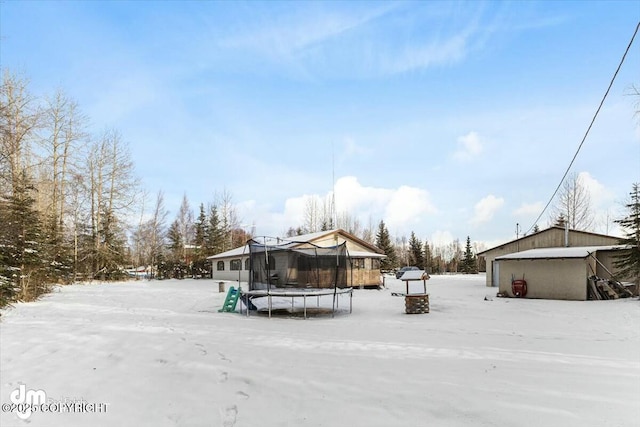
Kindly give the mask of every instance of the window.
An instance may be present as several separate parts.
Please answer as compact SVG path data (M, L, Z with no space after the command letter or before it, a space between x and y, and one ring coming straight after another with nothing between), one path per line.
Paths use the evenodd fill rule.
M360 269L364 269L365 267L365 259L363 258L354 258L353 261L353 268Z
M224 271L225 267L224 266L224 261L218 261L217 264L217 270L220 271Z
M244 262L245 266L244 269L246 270L250 270L250 258L246 258L248 259L245 259L245 264Z
M375 270L379 270L380 268L380 259L374 258L371 261L372 265L372 269Z
M239 271L241 268L241 260L239 259L235 259L230 261L230 270L235 271Z

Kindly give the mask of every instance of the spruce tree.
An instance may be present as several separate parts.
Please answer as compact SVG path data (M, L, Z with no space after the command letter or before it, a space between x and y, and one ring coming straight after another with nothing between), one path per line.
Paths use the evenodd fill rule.
M425 240L423 254L424 252L424 262L423 269L429 274L433 273L432 272L433 264L433 259L432 250L430 245L428 241Z
M168 247L171 252L171 261L182 261L182 255L184 244L180 230L180 226L177 219L170 226L168 230L167 236L168 242Z
M48 290L46 268L48 261L44 255L40 220L35 209L35 200L31 193L36 191L23 171L14 184L13 193L0 204L0 218L2 225L0 232L0 301L1 305L17 300L28 301L33 300Z
M204 207L204 206L201 202L200 207L200 212L195 224L195 249L196 259L199 259L208 253L207 249L209 229L208 223Z
M207 255L214 255L222 252L224 245L224 235L218 211L217 206L213 205L210 209L209 218L209 222L208 226L209 232L207 237L208 241L207 248L208 252Z
M471 237L467 236L466 245L464 256L462 263L462 269L465 274L473 274L477 273L477 265L476 258L472 251L471 246L470 238Z
M11 217L10 201L4 198L0 199L0 308L5 306L15 301L20 289L18 281L19 273L16 266L15 257L15 235L12 224Z
M424 266L424 255L422 249L422 244L420 240L416 236L412 230L409 242L409 259L410 265L417 266Z
M396 267L398 262L396 253L395 248L392 243L389 232L385 225L384 221L380 221L377 232L376 237L375 245L380 249L381 249L386 256L386 258L382 259L380 269L383 271L389 271Z
M623 277L629 278L635 282L636 286L636 293L638 293L638 287L640 287L640 183L633 183L628 203L624 206L628 209L627 215L623 218L613 221L619 224L624 231L624 237L619 240L619 244L631 246L629 250L624 252L624 254L618 257L614 264L619 269L618 274Z
M97 267L96 272L102 280L120 280L124 278L124 273L122 270L126 257L126 239L122 228L117 218L113 212L106 210L101 217L101 226L98 232L99 240L99 246L97 256Z

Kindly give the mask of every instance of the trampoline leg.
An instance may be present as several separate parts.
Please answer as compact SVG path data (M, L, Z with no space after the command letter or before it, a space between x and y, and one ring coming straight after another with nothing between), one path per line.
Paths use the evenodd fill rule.
M271 318L272 302L272 298L270 294L268 297L268 302L269 318Z
M350 313L352 313L352 290L350 293Z
M306 305L306 295L303 296L304 312L304 316L305 320L307 318Z

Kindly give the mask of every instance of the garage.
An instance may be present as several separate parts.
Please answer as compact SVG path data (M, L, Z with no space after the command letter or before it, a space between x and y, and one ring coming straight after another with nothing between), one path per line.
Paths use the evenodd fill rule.
M505 296L544 299L573 300L588 300L588 281L590 277L595 276L623 281L627 278L617 277L614 265L615 257L629 247L618 245L609 246L573 247L533 249L501 256L495 259L496 263L494 271L498 279L499 294Z

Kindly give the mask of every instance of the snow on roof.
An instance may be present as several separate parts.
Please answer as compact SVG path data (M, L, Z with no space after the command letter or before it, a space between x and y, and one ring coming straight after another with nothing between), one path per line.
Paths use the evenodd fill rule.
M227 251L211 256L207 257L207 259L212 259L225 258L229 257L246 255L248 256L250 252L249 247L250 246L246 245Z
M207 257L207 259L218 259L232 257L245 256L249 256L250 252L248 245L237 248L224 252L211 256ZM387 255L373 252L363 251L348 251L348 255L353 258L354 257L381 258L385 258Z
M280 238L264 237L262 243L268 245L275 245L283 247L295 247L301 244L308 243L323 236L329 235L333 233L343 231L340 229L333 229L331 230L323 231L284 238ZM240 247L211 256L207 257L207 259L217 259L242 256L244 255L248 256L250 252L248 245ZM380 253L365 251L357 251L353 252L349 251L349 256L354 257L383 258L387 256ZM260 243L260 237L256 240ZM354 237L359 240L355 235Z
M622 245L611 245L609 246L594 246L572 247L557 247L532 249L505 255L497 257L496 260L513 259L538 259L561 258L586 258L592 253L599 251L610 250L619 250L628 248L628 246Z
M385 254L381 254L372 252L362 251L348 251L348 255L353 258L361 258L365 257L370 258L385 258L386 256Z

